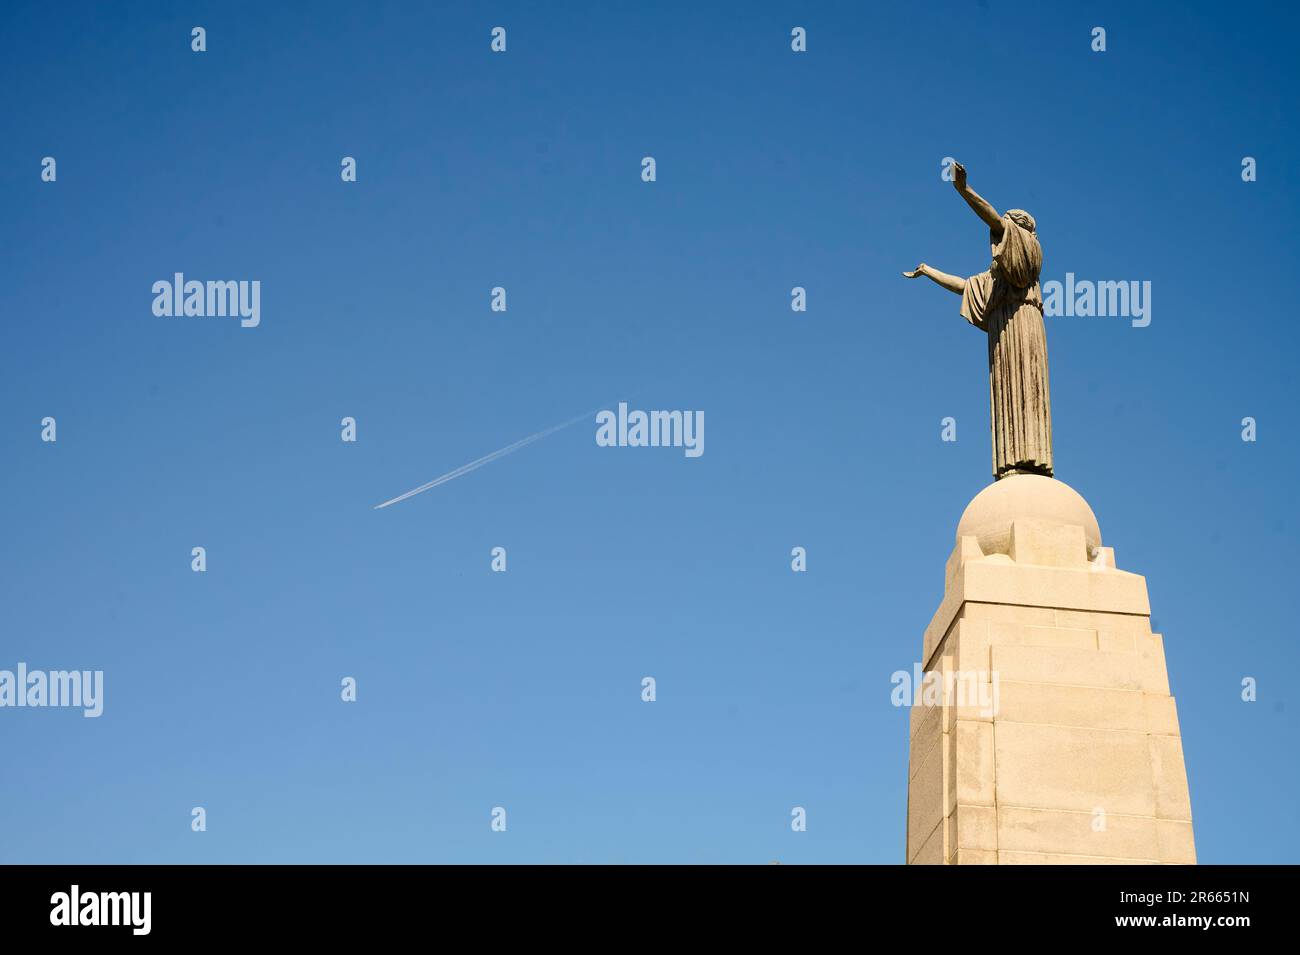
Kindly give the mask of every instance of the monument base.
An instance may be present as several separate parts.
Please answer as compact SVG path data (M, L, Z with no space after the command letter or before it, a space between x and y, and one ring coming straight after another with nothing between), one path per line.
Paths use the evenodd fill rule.
M1189 795L1174 697L1170 695L1161 635L1152 633L1145 578L1116 569L1113 550L1103 546L1096 520L1084 499L1059 480L1020 474L997 482L978 494L963 514L947 569L944 599L923 635L924 703L911 710L906 861L910 864L1035 864L1196 863Z

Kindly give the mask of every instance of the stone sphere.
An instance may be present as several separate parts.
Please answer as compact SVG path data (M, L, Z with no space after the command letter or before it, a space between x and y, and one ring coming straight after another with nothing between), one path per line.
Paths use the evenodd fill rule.
M1023 474L1006 477L986 487L968 504L959 521L956 537L975 536L984 555L1009 553L1012 520L1025 519L1081 526L1084 530L1089 556L1101 546L1101 535L1096 517L1084 498L1063 482L1043 476Z

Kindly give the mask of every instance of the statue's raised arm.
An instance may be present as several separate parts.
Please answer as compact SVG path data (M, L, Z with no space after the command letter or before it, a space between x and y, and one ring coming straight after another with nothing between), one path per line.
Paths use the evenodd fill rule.
M990 228L995 241L1001 239L1004 227L999 214L990 203L969 187L967 179L967 171L961 163L954 161L952 168L954 173L953 183L957 191L971 208Z

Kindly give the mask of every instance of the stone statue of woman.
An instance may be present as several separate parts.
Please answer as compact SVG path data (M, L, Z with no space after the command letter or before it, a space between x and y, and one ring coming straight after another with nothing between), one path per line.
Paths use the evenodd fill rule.
M965 279L939 271L923 263L904 275L912 279L923 275L962 297L960 313L968 322L987 333L994 477L998 479L1019 473L1053 476L1047 349L1039 279L1043 258L1032 215L1015 208L1000 217L995 208L968 186L966 169L954 162L954 186L966 202L989 227L993 261L989 270Z

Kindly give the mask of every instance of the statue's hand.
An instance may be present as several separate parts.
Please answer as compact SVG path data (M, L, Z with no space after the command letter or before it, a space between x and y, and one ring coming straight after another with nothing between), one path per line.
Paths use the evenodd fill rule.
M965 192L967 185L967 172L965 168L961 163L954 161L952 168L954 176L953 181L954 186L958 192Z
M928 266L924 263L920 263L915 270L908 272L904 272L902 273L905 277L912 278L920 277L924 275Z

